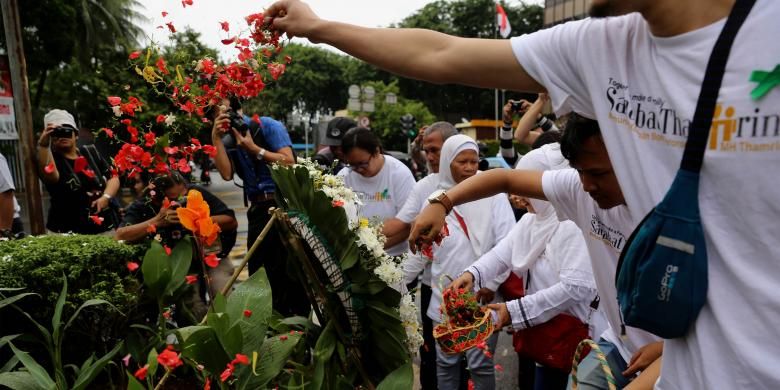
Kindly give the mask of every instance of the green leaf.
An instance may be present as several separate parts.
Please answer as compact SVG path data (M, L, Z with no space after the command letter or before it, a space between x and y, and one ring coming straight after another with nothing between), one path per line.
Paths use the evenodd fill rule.
M48 330L39 323L32 318L29 314L20 308L14 305L13 308L14 308L27 318L35 325L43 339L42 343L48 348L51 347L52 339L51 335Z
M0 300L0 309L17 301L25 297L33 295L39 296L35 293L21 293L23 294L18 294L2 300Z
M92 306L107 305L115 309L117 309L108 302L104 300L100 299L91 299L86 301L81 305L79 307L71 317L68 321L63 329L63 331L67 330L72 324L78 316L82 309Z
M220 343L229 356L233 356L237 353L242 352L243 335L239 324L231 326L230 317L225 313L208 313L207 318L207 324L212 327Z
M171 254L168 258L170 269L170 278L165 288L165 295L170 296L181 286L185 284L185 278L191 266L193 254L192 244L189 239L183 239L173 248Z
M210 311L216 313L223 313L227 312L227 301L224 295L219 292L218 292L215 297Z
M18 371L14 372L10 372L0 373L0 385L5 386L12 390L40 390L44 388L34 383L34 380L30 372L22 371Z
M55 307L55 311L52 320L53 340L55 344L59 344L60 336L61 319L63 308L65 304L67 295L67 279L63 274L63 282L61 291L59 295Z
M140 382L128 371L126 371L127 376L128 380L128 385L127 390L146 390L146 386L145 386Z
M379 384L376 389L381 390L410 389L413 387L414 376L411 362L407 362L407 363L399 367L384 378Z
M337 338L334 328L334 320L330 320L327 325L323 330L318 339L314 349L314 371L311 383L311 388L317 390L322 388L326 372L326 365L330 362L336 346Z
M189 358L203 365L209 372L216 373L220 373L225 369L226 365L231 359L218 340L216 334L212 328L208 326L193 326L177 330L182 348L182 356Z
M149 353L147 359L148 368L147 369L147 375L151 377L155 375L159 364L157 359L158 355L157 349L153 348L152 348Z
M141 269L144 277L144 283L151 296L155 298L160 299L164 296L167 286L171 279L171 267L168 257L160 243L153 239L150 247L147 251L144 257Z
M272 312L272 293L265 269L261 267L245 281L239 284L235 289L228 297L226 311L231 320L231 326L241 321L251 322L258 324L266 324ZM244 310L249 310L251 313L250 317L244 316Z
M0 338L0 349L12 340L17 337L21 335L20 334L17 334L13 335L7 335Z
M242 366L239 373L237 369L236 375L239 379L237 389L251 389L266 388L268 383L279 375L289 357L301 339L301 335L297 334L292 335L279 335L266 339L260 349L258 358L251 367ZM245 373L246 370L253 370L255 375Z
M43 367L39 364L26 352L19 350L11 343L9 344L15 355L19 359L30 374L33 380L40 388L47 389L53 389L56 385L55 383Z
M114 348L102 357L86 367L82 367L72 387L73 390L81 390L86 388L97 376L111 359L118 353L122 346L123 342L119 342Z
M16 367L19 362L19 360L16 356L12 356L1 368L0 366L0 373L10 372L11 371Z

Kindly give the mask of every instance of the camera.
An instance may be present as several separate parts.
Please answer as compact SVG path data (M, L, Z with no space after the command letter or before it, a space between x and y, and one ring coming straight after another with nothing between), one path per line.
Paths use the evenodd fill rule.
M243 116L238 113L234 110L229 111L230 126L238 131L243 137L248 133L249 127L244 120Z
M70 138L72 134L76 132L76 131L77 130L70 126L63 125L63 126L56 127L51 133L51 136L55 138Z
M538 121L536 125L537 127L542 129L542 131L546 132L550 130L557 130L557 128L553 122L549 119L546 117L542 116Z
M522 111L522 101L518 101L510 100L510 104L513 111L518 112Z

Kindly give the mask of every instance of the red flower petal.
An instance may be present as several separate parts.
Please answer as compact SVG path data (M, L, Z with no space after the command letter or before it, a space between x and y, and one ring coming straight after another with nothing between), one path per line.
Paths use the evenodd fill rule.
M280 338L280 340L285 341L289 338L288 337L287 335L281 335Z
M211 388L210 378L207 377L204 386L203 390L210 390Z
M129 54L129 59L133 60L139 58L141 53L139 52L141 51L134 51Z
M75 160L73 169L75 173L79 173L83 172L86 167L87 167L88 163L85 157L84 156L80 156Z
M197 283L198 279L199 278L195 275L186 275L185 278L186 283L191 285Z
M94 223L99 226L103 224L104 218L97 215L90 215L89 217L92 221Z
M161 114L156 117L156 123L159 123L157 124L164 122L166 117L164 117L166 116Z
M247 318L251 317L252 313L252 311L247 309L243 311L243 316Z
M137 379L141 380L145 380L148 370L148 364L140 368L133 374Z
M172 33L176 33L176 30L172 22L167 22L166 25L170 31Z
M221 26L222 29L227 32L229 31L229 23L226 21L222 21L224 22L219 22Z
M161 14L163 18L167 17L168 13L169 12L163 11L162 10Z
M220 261L220 259L216 256L217 255L212 253L204 258L204 261L209 267L214 268L218 266Z
M107 99L108 102L110 106L118 106L121 102L121 98L119 97L113 96L109 96Z
M169 256L170 256L172 251L170 247L166 246L163 246L164 249L168 257Z
M184 9L187 5L191 6L193 5L193 0L182 0L182 5Z
M235 355L235 359L230 363L233 364L238 364L247 365L249 364L249 360L247 356L239 353Z
M50 174L54 172L55 168L55 164L53 161L44 167L44 172L48 174Z
M102 128L102 129L106 135L110 138L114 138L114 134L112 130L108 128Z
M131 272L133 272L135 271L140 267L138 263L134 262L131 261L126 264L127 269Z
M234 38L225 39L221 40L222 44L224 45L228 45L233 43L236 39L236 37L232 37Z
M151 224L146 228L146 232L150 234L156 233L157 229L155 224Z

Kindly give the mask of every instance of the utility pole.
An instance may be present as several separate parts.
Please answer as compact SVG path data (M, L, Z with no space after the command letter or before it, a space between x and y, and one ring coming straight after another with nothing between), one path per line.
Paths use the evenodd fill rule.
M29 94L29 90L21 30L21 24L18 11L18 0L0 0L9 62L9 67L14 95L14 107L17 127L20 139L20 149L24 170L23 169L27 195L26 199L32 234L38 235L46 233L43 218L43 210L41 192L35 160L37 149L37 143L33 133L32 110Z

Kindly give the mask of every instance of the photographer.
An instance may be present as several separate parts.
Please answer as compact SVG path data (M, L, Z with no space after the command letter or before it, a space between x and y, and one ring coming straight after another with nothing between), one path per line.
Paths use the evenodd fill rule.
M336 174L345 167L344 161L345 161L341 146L342 139L344 134L353 127L357 127L357 122L350 118L344 117L336 117L328 123L325 136L321 143L326 146L318 151L313 158L323 169L330 170L332 174Z
M275 199L276 186L271 177L270 164L275 163L289 165L295 163L291 140L283 124L269 117L260 117L258 122L242 114L240 103L235 98L229 102L230 108L225 106L226 100L218 109L212 130L212 142L216 149L215 164L223 180L232 180L235 172L243 182L244 199L252 204L247 211L248 227L247 245L251 246L270 219L269 208L277 206ZM249 262L248 266L250 275L264 265L273 291L273 308L284 316L308 314L310 305L303 289L299 282L289 276L286 262L287 254L277 230L273 226Z
M118 177L112 174L111 169L93 145L85 145L78 149L76 143L78 130L73 116L65 110L54 109L47 113L44 118L45 127L39 139L37 158L39 175L51 197L51 204L48 217L47 228L54 232L71 232L83 234L98 234L106 232L117 227L119 222L118 204L114 198L120 186Z
M518 113L521 117L514 132L514 139L523 144L530 146L544 133L548 131L559 131L553 122L546 117L542 115L542 111L549 98L546 93L540 93L534 104L524 100L515 101L511 100L503 107L503 116L504 124L501 132L503 141L504 132L508 135L511 130L513 114ZM503 154L503 145L502 147L502 156Z

